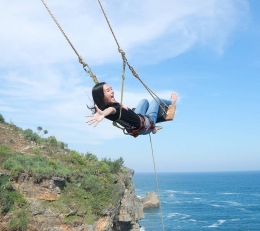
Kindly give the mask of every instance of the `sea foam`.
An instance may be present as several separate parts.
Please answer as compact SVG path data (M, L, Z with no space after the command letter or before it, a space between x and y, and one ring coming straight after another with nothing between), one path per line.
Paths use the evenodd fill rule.
M217 222L209 226L206 227L211 228L216 228L223 224L223 223L227 221L225 220L218 220Z

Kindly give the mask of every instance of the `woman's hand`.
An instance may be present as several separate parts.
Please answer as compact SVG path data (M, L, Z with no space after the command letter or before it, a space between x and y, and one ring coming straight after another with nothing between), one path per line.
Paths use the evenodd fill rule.
M87 115L86 117L94 117L86 122L87 123L89 124L87 125L94 125L95 128L99 122L102 121L105 116L105 115L104 111L100 110L96 104L95 107L97 112L96 113L91 115Z
M96 113L94 114L88 115L85 117L94 117L86 122L87 123L90 125L94 125L95 128L99 122L103 120L103 118L111 114L115 114L116 113L116 109L112 107L109 107L107 108L103 111L99 109L97 105L95 105L96 111Z

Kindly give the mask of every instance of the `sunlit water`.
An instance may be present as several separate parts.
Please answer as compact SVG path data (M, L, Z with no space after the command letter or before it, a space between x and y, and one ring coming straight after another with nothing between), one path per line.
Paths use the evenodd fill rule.
M217 230L230 231L234 230L249 231L260 231L260 171L256 172L234 172L212 173L158 173L158 180L162 206L164 231L182 231ZM157 192L154 173L135 173L133 180L135 185L137 196L144 196L146 192L153 191ZM140 223L142 231L158 231L162 230L162 225L160 209L148 209L144 211L145 217Z

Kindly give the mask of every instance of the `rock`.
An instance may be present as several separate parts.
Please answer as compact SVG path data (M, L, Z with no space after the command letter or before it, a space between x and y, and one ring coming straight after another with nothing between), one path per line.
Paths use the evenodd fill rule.
M86 231L94 231L93 225L86 225L85 228Z
M103 217L100 219L98 221L95 225L95 229L93 230L98 231L113 231L112 226L112 222L111 217L107 216L106 216L104 217Z
M37 146L41 149L47 148L46 147L45 145L39 145L41 146Z
M132 179L132 178L134 174L134 170L128 168L124 166L122 167L123 171L125 171L130 179Z
M136 196L134 186L131 182L131 179L134 173L132 169L125 168L125 173L119 173L115 179L115 183L118 187L120 197L118 202L112 207L102 212L103 215L92 225L85 224L83 220L87 213L77 210L79 209L63 205L63 209L62 212L52 207L46 206L49 204L44 201L53 201L58 200L66 184L67 178L57 176L53 176L48 179L42 179L36 182L32 176L26 173L21 173L17 178L16 182L14 182L14 188L22 193L28 202L29 204L28 209L32 216L28 231L42 230L49 231L140 231L139 219L144 218L143 210L143 206ZM82 221L78 221L67 223L64 219L70 215L75 215L82 217ZM0 231L3 223L6 228L9 222L8 217L4 217L5 223L0 222ZM88 195L83 198L88 199ZM5 173L0 173L1 176Z
M20 151L26 151L33 148L33 146L28 146L24 148Z
M66 180L62 177L52 177L51 179L55 181L65 182L63 181Z
M158 197L156 193L152 191L153 192L149 192L146 194L147 195L138 199L142 204L144 209L145 208L154 208L159 207L159 201Z
M22 173L18 175L17 184L15 184L16 189L18 189L25 197L43 200L52 201L57 200L60 196L61 191L65 186L65 182L64 178L60 177L51 177L54 179L44 179L40 181L42 182L36 183L35 183L34 179L27 174L26 173Z
M143 209L142 203L137 199L135 192L134 185L132 184L126 184L126 182L124 182L124 186L126 187L124 191L124 193L119 205L118 212L114 219L114 225L113 230L137 231L139 231L140 227L138 223L139 221L140 220L144 218ZM128 181L133 177L134 171L130 169L126 168L124 169L127 170L128 177L129 177ZM121 181L126 179L120 179L119 177L119 181L118 184L120 184L120 180Z
M24 173L20 173L18 177L18 182L20 183L24 182L24 181L27 176L28 175Z
M40 214L42 214L46 211L45 210L42 206L42 205L40 201L34 200L36 201L34 201L31 203L29 208L31 213L32 213L33 216Z

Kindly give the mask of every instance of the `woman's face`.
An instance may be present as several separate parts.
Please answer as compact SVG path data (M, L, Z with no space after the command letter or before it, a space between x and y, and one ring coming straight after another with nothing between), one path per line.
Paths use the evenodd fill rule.
M116 102L115 98L114 97L114 92L111 87L107 84L104 84L103 87L104 96L104 100L106 104L111 104Z

